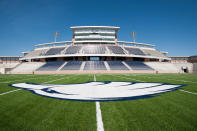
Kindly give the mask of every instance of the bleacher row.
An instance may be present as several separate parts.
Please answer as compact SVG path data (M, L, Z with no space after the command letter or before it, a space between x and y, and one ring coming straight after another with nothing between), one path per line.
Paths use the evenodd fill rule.
M59 61L55 62L45 62L47 63L39 62L26 62L19 65L10 72L24 72L41 71L64 71L81 70L85 71L92 70L153 70L152 68L142 62L133 61L131 62L113 61ZM130 68L127 67L129 66ZM126 64L128 65L125 65Z
M158 51L153 49L149 49L130 47L113 46L109 46L93 45L86 45L82 46L76 46L60 47L56 47L48 49L38 49L31 52L24 57L28 58L26 57L46 56L51 55L70 54L116 54L129 55L127 54L133 55L150 56L162 57L166 57L166 56L162 54L162 53Z
M108 70L130 70L120 61L84 61L86 62L78 61L69 61L67 62L48 62L36 70L37 71L58 71L75 70L107 70L107 68L105 64L108 64L110 69ZM132 70L153 70L153 69L146 65L142 62L128 62L128 66L130 66ZM82 63L84 63L84 67L82 69Z

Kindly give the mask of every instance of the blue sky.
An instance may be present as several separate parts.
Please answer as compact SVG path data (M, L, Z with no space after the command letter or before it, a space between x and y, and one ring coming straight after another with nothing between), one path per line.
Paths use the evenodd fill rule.
M120 28L118 35L118 40L125 41L132 41L130 34L131 31L135 31L137 35L136 41L138 42L154 44L158 50L169 52L168 56L186 56L197 55L197 0L0 0L0 56L20 56L22 51L31 51L36 44L45 43L54 41L53 33L58 30L60 34L56 41L72 40L72 31L70 30L70 26L83 26L88 25L99 26L103 25L110 26L119 26Z

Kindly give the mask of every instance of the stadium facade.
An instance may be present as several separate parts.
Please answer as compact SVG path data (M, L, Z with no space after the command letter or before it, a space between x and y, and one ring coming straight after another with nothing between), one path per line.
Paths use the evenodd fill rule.
M109 26L75 26L71 28L73 35L72 40L68 41L56 42L40 44L35 45L35 49L33 51L24 53L24 57L20 58L22 62L9 72L12 73L33 73L37 74L68 73L182 73L186 71L181 68L181 69L172 63L170 62L171 58L167 57L167 53L157 50L154 45L150 44L140 43L137 42L119 41L117 36L119 27ZM187 72L192 72L192 66L189 62L186 66Z

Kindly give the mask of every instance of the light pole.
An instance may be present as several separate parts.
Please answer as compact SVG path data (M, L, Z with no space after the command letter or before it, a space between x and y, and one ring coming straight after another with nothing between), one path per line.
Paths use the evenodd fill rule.
M55 33L54 31L54 42L56 42L56 39L59 34L60 33L56 31Z
M137 32L131 32L131 36L133 39L134 44L135 43L136 33Z

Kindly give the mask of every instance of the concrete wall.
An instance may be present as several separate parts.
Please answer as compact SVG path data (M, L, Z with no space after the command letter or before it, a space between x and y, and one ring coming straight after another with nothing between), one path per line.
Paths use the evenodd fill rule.
M0 74L5 74L5 68L0 68Z
M183 68L186 67L188 71L188 73L193 73L193 64L191 63L173 63L181 72L179 73L184 73Z
M193 63L193 73L197 73L197 63Z

